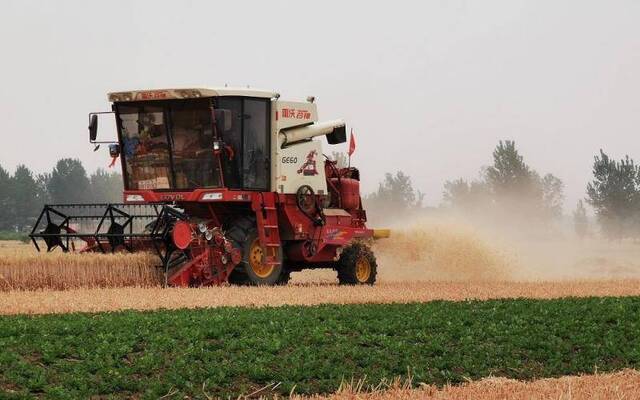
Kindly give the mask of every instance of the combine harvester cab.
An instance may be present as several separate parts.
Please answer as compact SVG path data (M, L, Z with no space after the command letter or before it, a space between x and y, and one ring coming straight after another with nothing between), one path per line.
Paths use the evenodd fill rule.
M321 142L313 138L325 136L330 145L346 142L346 124L341 120L318 122L316 105L312 97L305 102L282 101L277 93L250 89L211 89L193 88L109 93L117 128L117 142L97 142L98 115L108 113L91 113L89 119L90 142L97 145L108 144L111 157L121 161L125 188L123 204L74 204L45 206L30 235L37 249L89 252L152 251L158 254L168 284L175 286L200 286L226 283L270 285L287 283L292 272L312 268L331 268L337 271L339 282L346 284L374 284L376 277L376 260L369 246L370 239L388 237L388 230L371 230L366 225L366 213L362 206L359 186L360 174L357 168L343 166L323 155Z

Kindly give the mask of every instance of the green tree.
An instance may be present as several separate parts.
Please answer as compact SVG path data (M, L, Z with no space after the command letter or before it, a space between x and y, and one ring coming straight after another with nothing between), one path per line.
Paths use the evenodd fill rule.
M100 203L107 202L113 203L122 201L123 184L122 175L115 172L109 172L99 167L90 177L90 181L92 196L92 201Z
M493 152L493 164L481 170L481 180L468 182L462 179L445 182L443 196L444 203L461 211L471 211L495 218L505 214L512 216L535 217L540 221L544 223L561 216L564 197L564 184L560 179L550 173L541 178L539 174L525 163L523 156L519 154L514 141L500 141Z
M493 153L493 164L485 169L485 181L496 196L501 197L505 197L529 195L535 192L538 178L536 173L531 170L517 150L514 141L507 140L505 141L500 141Z
M40 211L41 205L38 196L38 186L31 171L24 165L19 164L13 177L13 190L14 208L15 226L20 231L25 231L35 222L36 214Z
M14 199L12 195L13 191L13 180L7 170L0 166L0 230L8 231L9 230L13 231L15 228L14 208L15 204Z
M485 207L491 203L491 197L489 191L488 186L485 182L473 181L469 182L463 179L459 179L452 181L446 181L444 185L443 199L448 206L461 210L471 211Z
M48 189L52 202L57 203L79 203L90 202L92 197L90 181L82 164L78 159L65 158L58 161L51 174L49 182Z
M619 161L613 160L600 149L600 154L594 157L593 172L594 179L587 186L587 202L593 207L603 233L612 238L621 238L627 236L634 236L638 233L639 197L638 183L640 170L629 156Z
M465 180L461 178L453 181L446 181L444 185L443 200L451 206L457 208L465 208L469 207L471 200L472 202L471 185Z
M585 237L588 231L588 220L585 207L582 200L579 200L577 203L576 209L574 210L573 215L574 229L577 236L581 239Z
M540 182L542 189L542 206L547 216L554 218L558 218L562 216L562 210L564 199L564 185L562 181L554 175L549 173L544 176Z
M37 175L35 179L37 187L37 195L39 203L43 205L48 204L52 202L51 196L49 192L49 189L51 177L51 173L43 173Z
M387 172L383 181L379 183L378 190L365 198L365 200L372 209L378 209L381 213L384 209L389 212L399 213L422 208L422 203L425 196L419 191L414 190L410 177L401 171L397 171L395 175Z

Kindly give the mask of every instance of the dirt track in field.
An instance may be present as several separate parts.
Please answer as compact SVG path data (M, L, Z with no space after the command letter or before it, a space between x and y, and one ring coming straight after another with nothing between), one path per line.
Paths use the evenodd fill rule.
M510 298L544 298L599 296L640 296L640 280L617 281L547 282L529 283L497 282L441 282L381 283L372 287L366 286L349 287L332 284L294 284L278 287L236 287L230 286L193 289L131 288L97 289L78 289L62 291L18 291L0 292L0 314L33 314L112 311L125 309L146 310L165 308L170 309L231 306L246 306L251 307L293 305L312 305L328 303L342 304L363 303L394 303L423 302L437 300L452 300Z
M340 392L326 397L315 396L310 398L317 399L345 400L350 399L375 400L398 399L469 400L528 400L532 399L541 400L545 399L562 400L586 400L637 399L640 392L640 372L633 370L626 370L617 373L576 376L570 376L553 379L545 379L529 382L525 382L501 378L489 378L457 386L452 386L439 389L433 386L425 386L421 388L412 390L397 382L389 389L380 388L372 393L364 393L355 385L349 385Z

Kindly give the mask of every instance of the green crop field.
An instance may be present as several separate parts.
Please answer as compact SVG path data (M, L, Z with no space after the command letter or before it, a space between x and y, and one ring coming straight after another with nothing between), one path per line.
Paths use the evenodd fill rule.
M231 308L168 311L0 317L0 398L20 398L43 395L53 398L73 398L112 394L117 397L157 398L171 392L179 399L185 395L197 397L247 394L270 383L282 382L275 391L287 395L294 386L296 394L334 391L343 379L366 377L372 383L412 372L414 382L455 383L490 375L526 379L621 369L640 365L640 297L546 300L515 300L429 303L401 305L328 305L309 307Z
M13 232L5 231L0 231L0 241L21 241L26 243L30 240L28 235L24 233Z

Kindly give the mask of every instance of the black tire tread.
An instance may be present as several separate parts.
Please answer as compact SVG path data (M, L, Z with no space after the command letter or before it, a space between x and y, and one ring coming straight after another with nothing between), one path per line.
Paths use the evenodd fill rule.
M283 286L288 284L291 278L291 272L284 269L283 269L276 283L276 285L281 285Z
M242 260L231 273L229 277L229 283L239 285L283 285L287 284L290 278L290 273L283 268L281 263L281 272L277 279L272 282L259 282L251 277L247 271L248 265L247 257L249 242L257 235L256 220L254 216L242 216L235 220L226 232L226 237L233 242L234 246L242 251Z
M360 242L354 242L343 250L338 261L337 271L339 283L345 285L367 284L372 285L375 283L377 275L377 262L374 254L367 244ZM356 262L360 256L367 257L372 269L369 279L365 282L360 282L356 275Z
M232 241L235 247L243 250L243 244L247 239L251 229L255 224L255 217L251 216L243 216L233 221L233 223L227 231L225 235L228 239ZM245 285L249 284L249 278L245 272L242 261L229 275L228 282L235 285Z

